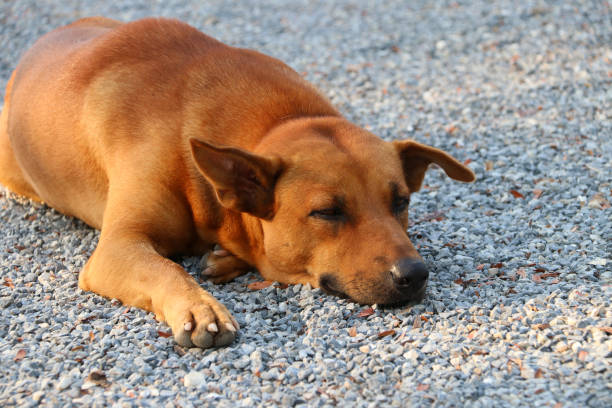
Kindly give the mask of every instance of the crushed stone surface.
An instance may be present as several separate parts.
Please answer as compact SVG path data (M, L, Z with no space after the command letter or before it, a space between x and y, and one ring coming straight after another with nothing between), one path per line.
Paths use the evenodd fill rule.
M0 86L2 91L21 54L42 34L83 16L102 15L127 21L147 16L176 17L229 44L256 49L285 61L323 91L348 118L388 140L411 138L449 151L474 170L478 180L472 184L453 183L438 169L430 169L423 189L412 196L410 233L431 271L426 300L419 305L389 309L360 306L307 287L271 285L261 290L250 290L247 285L261 278L253 272L221 287L202 281L203 286L230 308L242 328L236 341L227 348L206 350L179 348L168 335L171 330L148 313L77 289L77 275L95 247L99 234L79 221L0 190L0 406L216 406L378 407L383 406L489 407L493 406L612 407L612 93L612 9L609 1L356 1L264 0L255 2L182 0L102 2L20 0L0 2ZM200 270L200 258L189 257L179 260L195 276Z

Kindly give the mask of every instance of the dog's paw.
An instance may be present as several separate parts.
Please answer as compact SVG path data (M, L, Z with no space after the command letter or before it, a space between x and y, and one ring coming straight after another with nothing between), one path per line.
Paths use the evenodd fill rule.
M225 306L204 290L200 288L194 291L172 299L165 311L166 322L170 325L176 342L183 347L194 347L206 348L224 346L228 345L234 341L239 326Z
M253 268L247 263L243 261L224 249L218 248L211 252L206 259L206 265L201 274L215 284L226 283L243 274L244 274Z

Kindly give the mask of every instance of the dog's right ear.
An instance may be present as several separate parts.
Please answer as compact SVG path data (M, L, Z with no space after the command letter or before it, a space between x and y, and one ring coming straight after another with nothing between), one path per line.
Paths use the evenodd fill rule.
M269 158L253 154L237 148L227 147L220 147L195 139L190 139L192 154L198 169L212 185L221 204L225 207L236 211L248 213L260 218L269 219L273 217L275 210L274 190L276 182L284 167L282 160L278 158Z

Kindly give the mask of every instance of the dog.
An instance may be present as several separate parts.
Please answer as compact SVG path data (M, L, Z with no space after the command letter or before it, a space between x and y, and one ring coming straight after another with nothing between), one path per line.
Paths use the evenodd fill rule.
M454 180L473 182L474 172L443 151L411 140L387 142L348 121L311 85L283 62L255 51L230 47L177 20L152 18L126 23L100 17L82 19L44 35L24 54L7 85L0 123L0 182L11 191L46 204L101 231L98 245L79 276L79 288L153 312L170 326L178 345L204 348L228 345L235 339L239 325L226 308L201 287L183 268L168 258L176 254L204 254L212 250L203 274L217 283L226 282L255 267L266 280L292 284L307 284L363 304L402 304L423 299L429 272L407 235L409 196L420 189L428 165L437 164Z

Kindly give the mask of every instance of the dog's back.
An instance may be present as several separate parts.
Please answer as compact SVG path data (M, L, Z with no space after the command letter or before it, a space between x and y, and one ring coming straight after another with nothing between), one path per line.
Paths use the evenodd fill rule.
M85 101L74 85L78 83L79 72L83 70L77 61L86 57L92 42L122 24L113 20L101 18L87 18L53 31L42 37L26 52L12 76L7 89L0 127L0 155L7 158L0 172L0 181L17 192L48 203L60 210L83 219L95 226L99 226L108 182L101 168L102 164L98 149L73 136L85 137L87 133L83 132L84 122L74 120L81 116ZM65 196L80 197L68 203ZM74 201L84 204L87 208L78 208Z
M0 170L0 182L10 187L23 186L18 192L43 201L65 213L76 216L97 228L101 227L110 182L125 176L127 171L147 173L146 168L153 162L165 172L155 172L156 176L172 173L172 183L192 179L188 173L196 171L189 159L188 137L197 137L214 143L251 149L269 129L283 119L304 114L338 114L321 95L296 73L280 61L256 52L229 47L177 20L146 19L126 24L103 18L87 18L56 30L42 37L23 57L12 78L0 124L0 155L7 156L5 167L14 167ZM19 174L20 180L10 180L1 174Z

